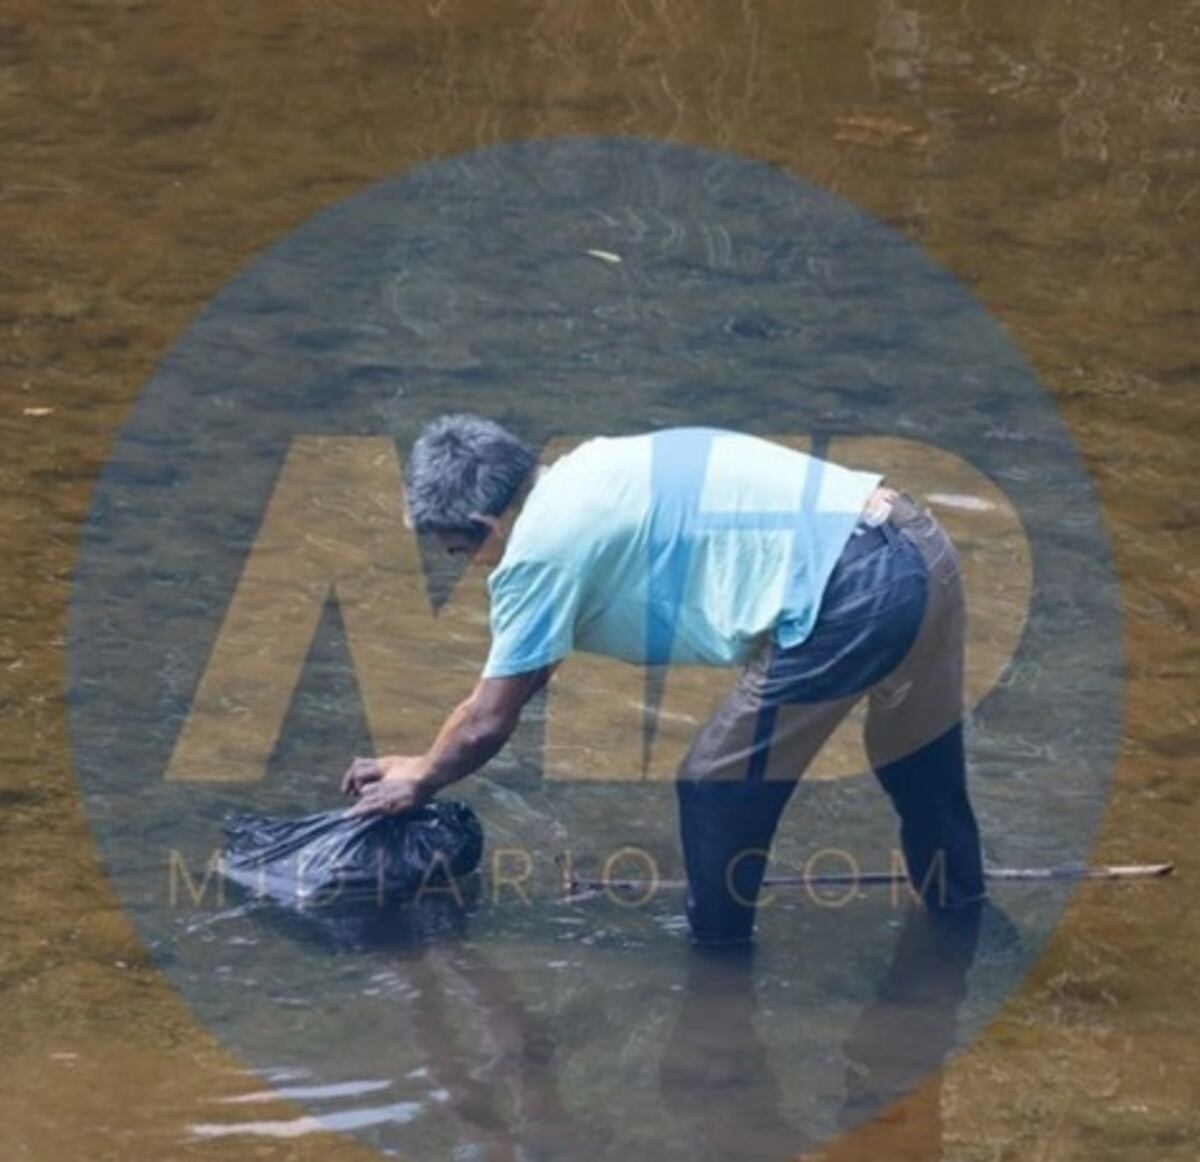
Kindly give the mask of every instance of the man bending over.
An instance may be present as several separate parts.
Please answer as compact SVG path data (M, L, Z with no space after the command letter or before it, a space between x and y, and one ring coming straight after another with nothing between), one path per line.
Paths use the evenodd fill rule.
M787 799L812 758L851 708L866 696L865 745L873 770L897 811L909 877L928 908L954 912L981 899L985 891L977 825L967 793L962 723L965 604L957 554L938 522L907 494L883 487L881 475L848 469L752 436L709 428L681 428L628 437L591 439L544 469L521 441L492 421L454 414L428 424L413 447L406 471L408 518L419 533L434 534L451 553L477 554L489 566L491 647L472 696L452 711L425 755L356 759L342 780L363 814L405 812L487 763L510 738L525 704L573 648L608 655L639 665L701 664L742 668L733 690L695 738L679 771L677 787L692 939L702 944L747 943L770 843Z

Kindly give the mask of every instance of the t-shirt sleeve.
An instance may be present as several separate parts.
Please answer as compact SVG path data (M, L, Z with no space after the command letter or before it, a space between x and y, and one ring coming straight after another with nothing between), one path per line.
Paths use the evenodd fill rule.
M559 564L536 560L523 559L507 564L502 562L489 578L491 646L483 671L484 678L506 677L535 670L559 661L570 653L573 645L575 617L579 606L580 586L577 576Z

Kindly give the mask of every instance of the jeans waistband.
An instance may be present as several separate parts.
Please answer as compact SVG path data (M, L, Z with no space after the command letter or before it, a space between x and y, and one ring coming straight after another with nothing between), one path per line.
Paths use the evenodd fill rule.
M889 513L888 517L881 523L871 524L862 519L857 522L850 535L839 559L839 563L847 563L875 551L887 544L900 544L901 532L893 521L893 514Z

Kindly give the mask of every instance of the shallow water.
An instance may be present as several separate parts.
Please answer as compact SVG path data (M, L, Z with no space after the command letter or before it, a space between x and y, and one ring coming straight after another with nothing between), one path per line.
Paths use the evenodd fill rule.
M1192 1003L1200 960L1186 895L1195 805L1197 9L1189 5L8 5L0 16L0 107L7 149L0 188L4 527L0 1067L5 1157L1194 1158L1199 1057ZM617 839L675 860L669 797L661 786L614 798L610 788L537 783L537 729L470 794L495 844L528 845L540 858L532 906L485 892L463 928L350 938L228 901L165 907L164 836L184 847L195 871L214 838L221 809L250 791L156 785L118 849L147 857L113 868L125 900L139 886L147 907L123 911L104 877L72 772L64 696L69 586L95 480L153 369L196 315L254 257L321 210L367 184L482 145L563 135L633 135L722 150L774 163L896 227L967 286L1005 327L1050 392L1099 492L1125 615L1124 719L1066 731L1049 747L1013 724L1038 707L1038 674L1011 670L1009 716L982 712L974 722L984 819L1030 826L992 828L989 855L1018 863L1042 856L1025 791L1049 765L1080 782L1061 802L1085 819L1104 806L1085 756L1119 730L1120 760L1093 857L1107 860L1175 859L1180 881L1115 887L1003 889L1029 950L1049 939L1021 990L996 1016L993 1006L1025 967L993 930L962 983L952 977L915 1000L929 954L884 893L838 909L788 897L764 920L763 947L752 974L689 959L678 899L665 892L647 908L561 903L550 853L568 847L593 868ZM654 398L648 413L641 383L612 388L613 353L598 342L588 383L615 394L548 393L550 435L696 417L779 431L722 384L709 332L689 358L690 382ZM318 803L349 744L363 745L361 721L322 731L322 711L348 705L344 643L327 623L273 773L305 773L253 793L282 810ZM426 375L429 407L480 398L478 330L438 331L457 305L430 292L385 299ZM848 847L879 853L890 821L868 781L833 780L794 804L778 858L799 867L831 835ZM380 362L372 337L305 320L296 345L255 353L253 330L213 372L349 368L351 385L372 401ZM172 702L202 661L181 651L113 688L132 705L150 688L168 715L141 732L149 759L170 751ZM988 551L980 491L943 482L968 568ZM1037 429L1012 409L985 416L989 454L1036 462ZM994 593L977 650L983 670L1021 625L1024 601ZM532 269L517 312L612 274L606 259L559 283ZM1053 609L1103 607L1081 578L1086 553L1041 589ZM117 485L131 497L168 497L174 479L125 454ZM850 403L857 416L894 403L871 350ZM869 1125L881 1105L978 1033L941 1071ZM328 432L319 385L287 406L307 410L310 435ZM835 434L848 398L834 383L815 401ZM730 314L734 335L765 340L773 316ZM1089 672L1063 702L1086 714ZM726 262L719 235L704 237L700 257ZM400 405L382 414L398 435L413 421ZM196 609L225 599L194 578ZM478 625L455 622L468 663ZM646 285L613 305L620 326ZM1048 491L1041 512L1070 529Z

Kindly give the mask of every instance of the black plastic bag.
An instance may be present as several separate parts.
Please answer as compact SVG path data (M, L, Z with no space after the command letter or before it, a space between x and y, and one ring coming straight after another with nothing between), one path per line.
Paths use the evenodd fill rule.
M481 862L483 830L475 811L461 802L437 800L415 811L393 816L351 816L346 809L289 819L250 814L231 815L226 822L226 846L221 867L226 878L253 893L296 908L379 905L435 893L462 897L459 882L471 876Z

